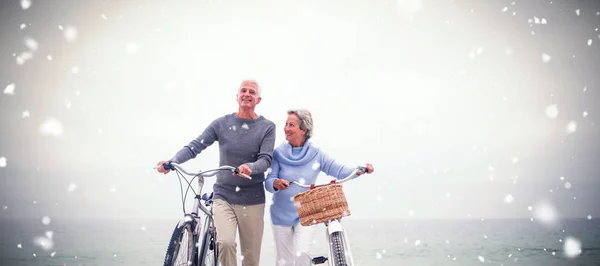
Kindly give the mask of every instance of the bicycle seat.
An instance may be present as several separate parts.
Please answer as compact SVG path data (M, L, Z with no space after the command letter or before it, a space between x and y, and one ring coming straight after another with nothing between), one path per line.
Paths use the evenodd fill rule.
M207 206L207 207L211 205L212 204L213 194L211 191L210 196L207 195L207 193L204 193L201 198L201 199L205 201L205 206Z

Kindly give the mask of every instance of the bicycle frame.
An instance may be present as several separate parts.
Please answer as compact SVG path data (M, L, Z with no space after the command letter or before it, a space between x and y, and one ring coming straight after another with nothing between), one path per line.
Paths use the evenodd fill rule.
M330 221L323 222L326 227L326 237L328 242L329 252L329 261L328 265L332 266L336 266L334 258L333 237L334 233L338 233L341 235L341 239L343 247L345 259L349 266L353 266L354 264L349 239L345 230L341 223L342 218L338 218ZM333 180L328 184L315 185L313 184L307 185L303 184L293 181L292 183L301 187L312 189L318 187L325 186L337 183L343 183L355 177L358 171L365 173L367 172L366 167L361 167L359 166L348 176L338 181Z
M214 230L214 223L212 211L212 202L208 209L200 203L202 199L206 201L208 199L201 196L204 183L204 178L216 175L218 171L226 170L231 171L245 178L252 178L240 173L238 168L230 166L222 166L218 168L197 173L191 173L182 168L180 165L171 162L167 164L163 164L164 168L170 170L174 170L177 172L181 172L189 176L193 176L198 178L197 191L194 191L195 196L192 210L189 214L184 211L184 217L178 222L178 229L190 221L194 221L195 228L193 228L192 234L195 239L196 261L199 262L198 265L202 265L208 246L203 243L199 245L200 241L200 237L204 237L211 228ZM203 222L201 219L202 212L204 216ZM188 187L192 185L184 178L188 184ZM214 264L219 264L216 260ZM204 247L204 251L200 249Z

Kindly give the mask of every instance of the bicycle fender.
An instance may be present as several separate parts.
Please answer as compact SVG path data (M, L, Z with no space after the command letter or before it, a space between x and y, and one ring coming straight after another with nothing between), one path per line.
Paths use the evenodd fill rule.
M344 230L343 227L339 221L335 220L331 222L330 222L327 227L327 231L329 235L330 235L335 232L341 232Z

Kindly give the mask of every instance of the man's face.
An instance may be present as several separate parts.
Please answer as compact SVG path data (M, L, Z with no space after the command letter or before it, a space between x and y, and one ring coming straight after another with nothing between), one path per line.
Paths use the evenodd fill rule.
M259 97L257 89L251 86L242 86L239 90L237 96L237 101L240 107L247 108L254 108L261 101L261 97Z

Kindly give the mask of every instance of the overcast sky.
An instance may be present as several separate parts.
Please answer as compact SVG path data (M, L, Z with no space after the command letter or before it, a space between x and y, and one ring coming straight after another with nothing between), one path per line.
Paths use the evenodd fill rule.
M558 217L600 217L600 185L600 134L598 127L600 108L600 4L595 1L385 1L381 0L331 1L107 1L11 1L0 3L0 217L177 217L181 212L179 185L174 174L163 176L152 170L157 161L168 159L204 129L215 118L236 111L235 93L242 78L257 79L264 95L256 111L277 124L277 144L284 140L283 128L288 108L306 108L312 111L315 124L314 142L336 159L348 165L372 163L377 171L346 184L345 191L354 218L532 218L536 209L553 209ZM216 167L218 162L217 144L184 165L191 169ZM211 191L213 182L208 180L206 189Z

